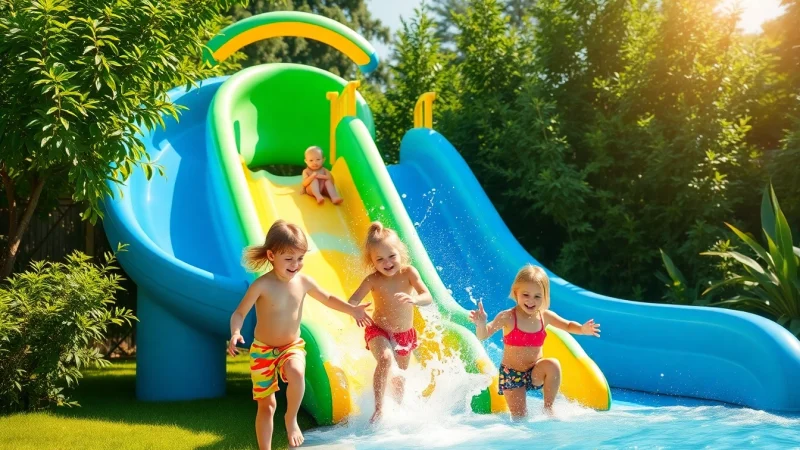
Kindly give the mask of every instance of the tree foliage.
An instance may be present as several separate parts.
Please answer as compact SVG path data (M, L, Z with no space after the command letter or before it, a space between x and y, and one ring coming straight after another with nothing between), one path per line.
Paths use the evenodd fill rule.
M797 1L786 0L787 14L768 25L764 35L744 35L737 27L740 12L723 8L720 1L592 0L516 2L495 0L433 0L431 7L442 46L453 45L457 57L448 60L459 88L438 113L437 127L461 152L519 240L540 259L568 279L593 290L629 298L658 299L665 288L654 275L662 264L661 247L695 280L719 278L721 266L697 255L709 249L729 249L730 232L722 223L733 222L743 229L758 229L758 212L752 209L766 180L771 177L789 215L800 202L797 174L800 151L796 52L798 48ZM408 90L408 81L400 77L392 80L386 92ZM419 51L405 46L398 59L411 61ZM694 295L681 290L667 299L699 298L697 282ZM386 110L405 101L392 97Z
M203 45L227 21L221 14L232 6L231 0L209 0L199 1L165 0L101 2L90 0L6 0L0 4L0 127L0 167L6 204L10 212L9 236L3 260L2 278L10 273L22 237L38 204L46 211L58 197L69 196L85 205L84 217L94 220L100 215L99 203L106 196L115 194L108 181L124 181L136 166L141 166L149 177L160 168L151 161L137 135L143 130L163 126L162 114L179 116L179 110L165 95L174 86L190 86L196 81L230 69L235 59L212 70L200 64L199 57Z
M435 91L437 95L434 120L437 122L442 112L451 109L448 105L457 90L458 84L454 67L450 65L451 56L442 51L440 41L435 34L435 24L427 11L423 8L417 8L410 20L401 20L401 27L393 43L393 60L390 64L389 75L393 81L392 86L377 102L376 126L378 137L378 146L381 150L387 163L396 163L401 139L406 131L413 127L413 114L417 99L426 92Z

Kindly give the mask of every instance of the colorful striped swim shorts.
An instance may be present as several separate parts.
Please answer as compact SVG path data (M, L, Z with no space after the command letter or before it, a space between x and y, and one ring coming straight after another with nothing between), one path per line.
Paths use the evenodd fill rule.
M305 362L305 343L303 339L298 340L282 347L272 347L264 344L258 340L254 340L250 348L250 368L253 385L253 399L258 400L268 397L279 390L277 375L280 374L281 379L286 382L283 367L290 358L302 358Z

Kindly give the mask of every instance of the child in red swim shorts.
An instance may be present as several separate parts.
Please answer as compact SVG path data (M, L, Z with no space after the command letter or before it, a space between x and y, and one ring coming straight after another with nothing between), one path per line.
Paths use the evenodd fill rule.
M373 222L368 231L364 249L364 259L373 272L366 277L348 302L354 306L358 305L367 294L372 294L375 309L372 318L373 323L366 327L365 334L366 345L377 361L374 377L375 410L370 422L375 422L381 417L385 388L393 360L402 371L408 368L411 354L418 344L416 331L413 327L414 305L423 306L432 304L432 297L416 269L410 265L410 260L407 249L395 231L385 227L379 222ZM401 375L397 375L392 378L395 397L399 403L402 399L405 381Z

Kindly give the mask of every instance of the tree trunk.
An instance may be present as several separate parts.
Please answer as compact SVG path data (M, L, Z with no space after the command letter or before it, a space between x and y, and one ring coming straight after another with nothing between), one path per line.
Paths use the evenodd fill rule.
M37 178L24 212L21 219L18 223L11 224L10 228L8 247L4 256L4 261L0 273L0 280L6 279L12 272L16 258L17 258L22 238L28 227L34 212L38 204L45 182L45 177ZM7 195L9 191L9 185L13 187L13 182L6 185ZM16 217L16 211L10 215ZM4 183L6 180L4 176ZM14 208L16 210L16 204Z
M4 165L0 170L0 174L6 194L9 211L9 223L8 234L9 238L15 234L17 222L17 213L16 196L14 182L10 177Z

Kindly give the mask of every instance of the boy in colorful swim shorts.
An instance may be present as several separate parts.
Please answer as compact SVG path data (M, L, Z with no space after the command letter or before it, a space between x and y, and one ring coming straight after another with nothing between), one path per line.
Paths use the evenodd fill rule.
M264 244L247 248L243 259L250 270L259 272L271 266L271 270L253 282L231 318L231 337L228 350L233 357L238 353L236 345L245 343L240 331L244 320L251 308L255 305L257 321L254 334L255 338L250 348L250 366L253 385L253 398L259 403L256 419L256 434L260 449L270 449L273 429L273 418L276 406L275 392L279 391L278 376L287 384L287 407L285 422L290 447L296 447L302 444L304 439L297 422L297 415L304 392L305 354L305 342L300 337L300 326L305 296L309 295L331 309L349 314L355 318L359 326L366 326L372 323L365 310L368 305L353 306L326 292L311 278L299 273L303 266L303 260L308 248L306 236L298 226L278 219L269 229Z
M429 305L432 301L432 297L416 269L411 266L407 248L399 238L395 231L384 227L380 222L373 222L368 231L364 249L365 262L374 271L364 279L349 301L351 305L358 305L368 293L371 293L376 306L372 317L374 323L366 327L365 332L366 347L371 351L377 362L374 375L375 411L370 422L378 421L381 417L386 383L394 359L400 369L405 370L409 365L411 353L418 345L416 331L413 327L413 319L414 305L421 306ZM394 397L398 402L402 401L405 381L401 375L392 377Z

